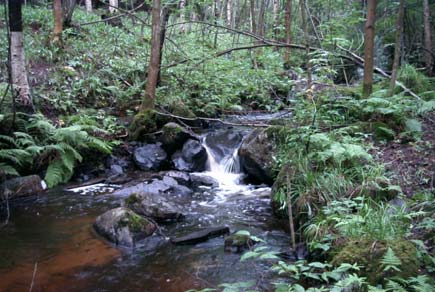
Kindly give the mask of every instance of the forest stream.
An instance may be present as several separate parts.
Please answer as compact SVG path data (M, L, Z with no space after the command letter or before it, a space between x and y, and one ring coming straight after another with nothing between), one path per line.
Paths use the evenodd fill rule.
M174 245L167 238L187 234L202 228L228 225L231 233L240 230L245 230L264 240L271 249L277 251L285 249L289 242L289 236L277 219L273 217L270 205L270 188L243 183L245 175L241 172L237 152L240 142L230 145L208 145L207 133L201 140L207 151L207 171L194 174L200 182L191 187L191 192L183 194L172 193L174 201L186 217L181 222L160 224L160 234L149 237L132 248L118 247L108 242L95 233L93 226L96 217L109 209L118 207L125 198L123 192L124 186L118 185L109 186L105 185L91 186L75 190L53 189L47 193L12 206L12 216L0 239L0 291L27 291L33 282L33 291L183 291L217 286L218 284L256 280L261 290L267 290L270 284L270 276L260 262L240 262L240 253L224 250L224 236L219 236L198 244ZM139 177L131 185L145 181ZM217 184L210 186L209 180L216 180ZM213 143L219 143L219 139L213 139Z

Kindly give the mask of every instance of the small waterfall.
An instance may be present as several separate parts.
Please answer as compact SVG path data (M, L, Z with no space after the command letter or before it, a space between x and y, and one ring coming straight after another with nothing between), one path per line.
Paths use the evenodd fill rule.
M212 149L209 148L204 138L202 142L207 153L208 159L207 161L208 165L208 170L213 173L226 173L241 174L240 161L238 154L239 147L236 147L233 151L231 155L226 156L221 159L221 161L217 161L216 155L214 154Z
M248 189L247 185L240 183L244 175L241 171L240 160L238 155L239 145L229 154L221 158L207 145L205 138L202 142L207 153L208 159L207 164L209 171L202 173L215 179L219 184L219 191L217 194L222 200L228 195L236 193L242 192Z

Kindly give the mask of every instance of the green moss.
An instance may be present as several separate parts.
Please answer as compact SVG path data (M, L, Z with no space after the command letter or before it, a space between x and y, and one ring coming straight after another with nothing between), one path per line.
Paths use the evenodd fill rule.
M129 128L130 136L132 140L145 140L144 135L158 131L160 127L161 127L169 120L166 117L158 114L153 110L147 109L136 114Z
M404 239L391 241L354 240L348 241L342 246L337 248L333 254L332 264L337 265L337 266L343 263L357 263L363 267L360 272L360 276L367 277L368 282L372 284L377 284L382 283L384 278L388 276L389 277L396 276L404 278L412 277L417 275L419 270L420 264L417 255L417 251L414 244ZM400 271L388 271L388 275L382 268L381 261L386 252L389 247L393 250L395 255L399 258L402 264L400 266Z
M134 193L132 194L128 197L124 201L127 206L128 207L129 207L135 204L136 203L140 202L140 199L138 194Z
M141 232L146 226L148 222L147 220L142 217L136 214L132 213L129 217L129 226L131 231L137 233L137 232Z

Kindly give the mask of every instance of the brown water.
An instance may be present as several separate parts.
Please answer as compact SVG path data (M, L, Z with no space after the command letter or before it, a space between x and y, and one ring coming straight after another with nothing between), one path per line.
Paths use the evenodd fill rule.
M139 246L133 249L116 248L94 233L92 225L98 215L111 208L118 206L121 199L108 195L88 196L57 190L12 207L12 214L9 225L0 232L0 291L29 291L34 271L33 291L183 291L194 288L214 287L221 283L227 283L256 279L264 291L268 285L267 268L260 263L240 262L240 254L224 252L223 238L216 238L200 244L189 246L175 246L169 243L164 243L153 252L148 251L145 246ZM228 225L232 231L243 229L265 239L272 248L281 248L287 245L288 237L280 228L279 223L272 218L268 199L264 198L239 196L227 201L216 203L211 191L195 193L192 197L177 202L188 212L186 221L161 227L169 235L185 233L205 226Z

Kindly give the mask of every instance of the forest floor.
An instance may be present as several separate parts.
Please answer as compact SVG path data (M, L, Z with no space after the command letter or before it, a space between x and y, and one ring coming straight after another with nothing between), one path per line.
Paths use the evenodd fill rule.
M421 138L419 141L412 143L405 143L396 140L383 144L376 145L380 148L376 158L381 161L385 166L387 170L393 174L391 178L395 184L400 185L403 192L407 197L411 197L416 191L424 189L434 189L435 179L435 113L432 113L425 117L422 122L423 130Z

